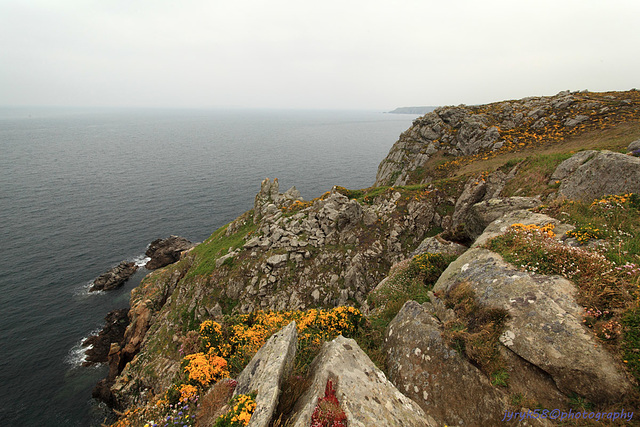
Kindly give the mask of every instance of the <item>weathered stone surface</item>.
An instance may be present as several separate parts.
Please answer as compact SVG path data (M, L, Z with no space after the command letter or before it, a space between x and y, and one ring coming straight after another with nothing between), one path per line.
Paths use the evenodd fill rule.
M149 247L145 253L150 259L145 266L146 269L152 270L160 268L173 263L179 260L182 253L194 247L195 244L182 237L175 236L171 236L166 239L157 239L150 243Z
M579 167L587 161L595 156L599 152L594 150L585 150L577 153L565 160L557 166L550 179L550 184L560 181L564 179L573 173Z
M474 227L470 227L467 223L472 223L472 209L474 205L482 201L491 199L497 197L504 186L508 176L499 171L497 171L487 176L481 175L471 177L467 182L463 191L457 200L452 218L451 231L459 238L465 238L473 240L477 235L475 234Z
M134 262L122 261L121 263L104 273L94 280L89 290L90 291L112 290L121 286L137 271L138 267Z
M632 387L623 370L611 356L596 341L592 333L582 323L583 308L575 302L576 289L572 283L560 276L546 276L520 271L504 261L500 255L482 248L473 248L462 255L447 268L434 287L434 292L446 292L458 283L467 281L474 291L480 304L493 308L506 309L510 316L501 339L502 344L522 358L549 374L562 392L568 394L573 392L599 403L613 403L621 396L631 391Z
M598 153L582 164L563 180L558 192L561 196L571 199L590 201L610 194L636 193L640 192L640 158L604 150Z
M324 344L319 354L311 365L310 370L313 374L312 382L308 390L296 403L292 425L296 427L306 427L310 425L311 416L319 397L323 396L327 380L331 379L336 390L336 396L347 417L348 425L352 427L391 426L426 426L433 427L437 425L433 419L425 414L417 404L397 390L359 347L355 341L340 336L332 341Z
M494 198L482 201L471 206L466 215L465 220L462 226L466 235L473 239L475 239L482 234L484 230L490 223L511 211L529 209L539 206L541 203L540 199L532 197L504 197L502 198Z
M485 228L483 233L475 241L471 247L480 247L493 238L504 233L514 224L518 224L529 225L534 224L540 227L549 224L554 224L554 231L558 239L563 238L567 231L571 230L575 227L562 223L556 219L543 214L533 212L526 210L514 210L506 213L501 217L493 221Z
M277 254L267 258L266 262L273 267L276 267L284 263L288 260L288 254Z
M455 351L447 346L442 339L440 322L435 318L421 305L413 301L408 301L387 328L384 349L387 354L390 380L406 395L416 402L441 425L499 425L504 415L504 410L508 407L505 396L492 386L486 376Z
M458 255L467 250L467 247L457 243L448 241L438 236L425 238L415 250L411 253L411 257L421 254L428 253L438 253L454 255Z
M639 139L630 143L627 148L627 152L635 152L638 150L640 150L640 139Z
M297 343L297 333L295 321L290 324L275 334L264 344L237 378L237 386L233 395L246 394L257 390L256 408L249 423L249 427L268 427L270 422L277 407L283 380L290 372L295 358Z

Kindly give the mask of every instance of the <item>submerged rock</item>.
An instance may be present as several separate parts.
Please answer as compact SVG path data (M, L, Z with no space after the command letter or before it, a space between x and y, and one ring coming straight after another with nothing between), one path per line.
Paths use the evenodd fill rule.
M89 347L86 351L86 357L83 366L89 366L98 363L107 363L110 349L112 343L118 343L121 345L124 339L124 333L129 323L128 314L128 309L124 308L111 311L105 317L105 325L97 335L93 335L86 339L82 344L83 347Z
M138 267L134 262L122 261L121 263L104 273L94 280L89 290L89 292L107 290L112 290L120 287L137 271Z

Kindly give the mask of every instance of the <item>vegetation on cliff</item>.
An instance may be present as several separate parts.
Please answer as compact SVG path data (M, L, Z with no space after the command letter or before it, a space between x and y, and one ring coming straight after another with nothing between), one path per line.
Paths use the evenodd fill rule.
M631 194L604 197L593 201L570 201L557 196L562 181L553 179L557 166L584 149L624 151L630 141L640 137L640 96L637 91L619 93L564 93L557 96L468 107L447 107L425 115L403 134L379 169L378 186L353 190L338 186L314 200L303 201L294 189L281 194L276 181L264 180L253 209L218 230L175 263L149 274L132 294L129 328L120 355L129 362L111 389L119 403L130 410L120 422L142 425L151 419L189 415L195 423L194 402L216 387L234 389L220 378L237 376L270 335L295 320L299 339L294 375L287 379L282 400L295 401L307 385L306 369L324 342L340 334L353 337L382 371L389 367L383 343L389 325L408 299L432 305L443 323L443 342L469 360L493 385L517 396L511 387L501 344L508 315L499 309L488 309L478 302L482 297L463 285L434 297L430 290L457 256L440 253L413 253L425 239L449 238L469 245L479 235L468 232L473 226L481 230L496 218L476 207L496 197L536 197L537 211L576 227L559 243L554 226L517 225L485 245L519 268L542 275L561 275L572 281L578 290L578 303L584 308L583 323L593 331L593 336L639 380L640 246L639 196ZM209 414L229 416L220 413L228 397L207 405ZM235 420L247 419L238 409ZM285 404L280 417L292 409Z

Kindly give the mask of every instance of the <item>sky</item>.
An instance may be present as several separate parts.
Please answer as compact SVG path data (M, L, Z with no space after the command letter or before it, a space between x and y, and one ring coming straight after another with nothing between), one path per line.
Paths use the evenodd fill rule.
M564 90L606 91L640 88L640 32L638 28L640 0L321 0L53 0L0 0L0 106L23 106L229 108L342 109L388 110L401 106L471 105L532 96L552 95Z

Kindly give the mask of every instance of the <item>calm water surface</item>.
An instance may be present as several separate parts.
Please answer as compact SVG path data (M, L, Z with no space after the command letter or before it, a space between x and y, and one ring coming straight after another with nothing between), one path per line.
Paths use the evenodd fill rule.
M102 325L104 315L110 310L127 306L131 289L137 285L146 272L142 268L124 288L108 293L87 293L90 281L121 260L140 257L149 241L174 234L201 242L216 229L251 208L262 178L279 178L282 193L294 184L306 200L318 196L336 184L355 189L372 186L378 165L402 131L408 128L415 116L386 114L374 112L304 111L128 110L17 108L0 108L0 240L4 249L0 261L0 378L0 424L10 426L76 426L99 425L104 416L103 408L90 398L93 385L106 374L106 367L82 368L79 342Z

